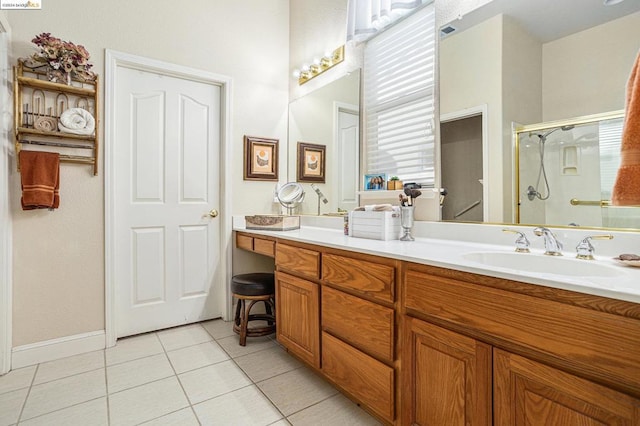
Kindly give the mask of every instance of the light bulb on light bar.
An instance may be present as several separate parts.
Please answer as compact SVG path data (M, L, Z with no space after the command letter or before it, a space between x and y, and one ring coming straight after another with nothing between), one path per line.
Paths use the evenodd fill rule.
M320 57L315 57L310 64L305 64L301 66L299 70L294 70L293 74L294 78L297 78L299 84L303 84L311 79L316 77L331 68L344 61L344 45L332 51L326 52L324 56Z

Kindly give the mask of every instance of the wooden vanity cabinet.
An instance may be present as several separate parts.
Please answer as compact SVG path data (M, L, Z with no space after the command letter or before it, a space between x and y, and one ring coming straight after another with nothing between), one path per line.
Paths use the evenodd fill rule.
M395 420L396 362L395 344L396 333L394 309L397 263L393 260L344 252L326 250L322 255L321 282L322 373L331 381L380 418L392 424Z
M402 368L402 425L454 424L535 425L559 424L640 424L640 313L636 304L422 265L406 264L402 308L403 335ZM447 415L452 421L442 422Z
M275 276L276 298L276 332L277 340L291 352L315 368L319 369L321 364L320 353L320 290L317 281L319 274L320 253L311 249L289 245L278 242L276 246L276 271Z
M236 232L236 246L241 249L254 252L260 254L273 258L275 255L275 239L268 237L263 237L244 233Z
M290 352L306 362L345 393L385 423L400 425L571 425L575 424L640 425L640 304L563 290L274 238L263 238L275 244L277 338ZM256 241L262 235L238 234L236 241L239 248L256 251Z

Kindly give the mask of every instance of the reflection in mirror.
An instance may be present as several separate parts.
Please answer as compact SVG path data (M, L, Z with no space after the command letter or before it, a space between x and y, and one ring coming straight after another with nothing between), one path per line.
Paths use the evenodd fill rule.
M299 183L293 182L289 182L278 188L276 192L276 196L280 204L287 209L287 214L292 216L293 210L304 201L305 195L305 191Z
M456 28L451 34L440 39L439 58L440 117L465 116L464 112L483 110L484 135L478 135L482 139L485 169L484 185L486 192L483 202L488 213L483 217L486 221L508 223L516 218L517 202L513 198L520 188L516 188L516 178L513 174L512 134L513 122L520 126L546 122L565 121L572 117L580 117L624 109L626 83L638 50L640 35L640 1L627 1L606 8L600 1L568 0L564 1L495 0L442 27ZM523 213L520 223L565 224L575 222L583 226L592 226L576 218L549 223L540 221L553 220L550 215L530 217ZM555 170L547 176L552 189L559 172ZM567 136L566 132L559 130L549 135L549 139ZM602 220L602 227L618 226L616 221ZM478 197L461 202L461 206L471 205ZM600 182L595 178L593 190L600 191ZM532 183L534 190L538 170L535 169ZM613 209L603 209L604 217L611 213ZM592 179L585 179L581 184L587 186ZM466 171L465 164L455 166ZM536 190L544 194L544 187Z
M618 112L560 122L535 124L516 129L515 141L517 154L516 173L518 184L517 188L516 223L618 228L640 228L640 208L610 207L611 192L620 162L620 149L624 112Z
M326 146L326 183L315 183L329 202L322 205L321 214L337 213L338 209L351 210L357 206L357 193L359 180L360 146L359 130L360 72L356 70L290 103L289 107L288 180L294 182L297 178L297 146L299 142L317 144ZM318 214L315 197L308 197L298 210L299 214Z

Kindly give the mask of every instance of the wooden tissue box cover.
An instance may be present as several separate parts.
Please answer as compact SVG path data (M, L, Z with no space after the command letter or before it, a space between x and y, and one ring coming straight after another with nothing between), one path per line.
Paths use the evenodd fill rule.
M272 215L255 215L251 216L245 216L246 228L248 230L265 230L282 231L295 230L300 228L300 216Z
M383 240L390 240L399 239L401 234L401 220L399 211L352 211L349 215L349 235L353 237Z

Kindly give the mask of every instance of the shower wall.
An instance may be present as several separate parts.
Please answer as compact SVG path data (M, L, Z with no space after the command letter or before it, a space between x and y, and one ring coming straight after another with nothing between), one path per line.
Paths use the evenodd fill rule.
M547 136L544 148L544 164L549 185L549 198L543 201L537 198L529 200L527 196L527 188L531 185L544 196L547 192L543 177L538 178L540 167L540 139L536 133L546 133L549 129L520 135L520 223L592 226L603 227L601 208L597 206L571 205L570 200L574 198L585 201L601 201L600 166L598 123L574 127L568 131L558 130Z

